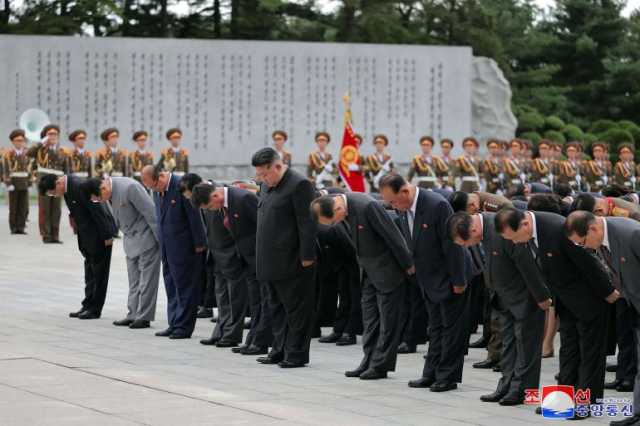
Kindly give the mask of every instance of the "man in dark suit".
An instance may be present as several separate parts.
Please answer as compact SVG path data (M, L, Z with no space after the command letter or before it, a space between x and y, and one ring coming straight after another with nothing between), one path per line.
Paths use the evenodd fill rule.
M142 182L148 189L152 189L157 214L162 257L162 267L167 297L168 328L155 335L172 339L181 339L190 338L194 330L202 277L201 272L204 263L203 258L206 248L206 236L200 214L180 192L180 179L169 172L161 172L161 165L145 166L142 170Z
M610 282L609 277L597 258L568 239L564 233L564 217L553 213L524 211L509 208L496 213L495 227L503 237L517 244L526 245L533 255L555 297L558 301L557 310L560 320L560 331L561 339L559 384L570 385L582 389L590 389L592 404L603 397L606 354L607 303L614 303L619 295Z
M79 250L84 258L85 280L85 296L80 311L69 313L70 317L76 317L80 319L95 319L100 318L102 310L106 297L110 267L113 238L117 231L114 219L104 204L92 202L88 193L83 186L87 179L70 176L60 176L49 174L41 178L38 185L40 196L63 197L70 213L70 220L77 236Z
M268 290L265 284L256 281L255 262L255 246L258 200L256 195L248 190L234 187L219 186L213 182L206 182L196 185L193 190L192 203L202 209L207 209L208 213L215 216L233 242L233 246L239 260L243 279L248 287L248 299L251 317L250 330L243 345L232 350L236 353L240 353L244 355L255 355L266 354L273 338L267 303ZM231 313L233 318L244 321L244 311L242 307L247 295L230 288L229 292ZM213 239L226 240L223 234Z
M397 210L402 211L404 232L412 243L410 247L416 267L416 278L426 300L429 319L429 346L421 378L409 382L409 387L428 388L435 392L441 392L455 389L462 378L463 363L469 337L468 298L465 291L466 285L465 253L463 248L454 244L448 237L446 223L452 212L450 204L439 194L419 188L408 183L402 176L390 174L383 177L380 181L380 192L384 200Z
M637 221L625 218L597 217L590 212L582 211L577 211L570 214L565 225L566 235L576 244L596 251L606 266L607 270L611 275L615 287L632 307L635 317L640 310L640 290L637 284L640 274L640 225ZM640 376L636 375L634 391L634 416L623 420L610 422L612 426L621 426L640 425ZM635 346L640 346L640 325L634 317L634 330L636 334Z
M366 194L349 193L332 196L323 196L313 201L311 209L317 221L326 225L335 225L345 220L348 225L359 263L365 274L362 292L362 306L364 327L363 338L364 357L359 367L344 374L348 377L358 377L363 380L370 380L386 378L389 371L395 371L397 353L407 312L405 303L407 275L413 275L415 270L409 250L400 232L382 204Z
M265 364L277 364L283 368L304 367L309 361L310 336L314 318L315 293L316 226L309 213L309 206L315 195L312 183L302 175L285 165L279 153L272 148L263 148L255 153L252 158L252 164L256 170L256 178L261 182L256 229L256 270L257 280L268 283L274 338L271 352L265 357L258 358L258 362Z
M535 389L539 388L541 361L541 348L544 331L544 313L551 305L551 295L543 280L542 273L538 268L531 252L524 245L516 245L504 239L495 231L493 213L479 213L471 215L465 212L457 212L448 220L449 235L456 244L466 247L472 247L481 244L484 255L484 275L486 286L493 290L492 303L499 313L503 343L502 358L502 376L494 393L481 396L481 400L487 402L498 402L502 405L518 405L524 403L525 389Z

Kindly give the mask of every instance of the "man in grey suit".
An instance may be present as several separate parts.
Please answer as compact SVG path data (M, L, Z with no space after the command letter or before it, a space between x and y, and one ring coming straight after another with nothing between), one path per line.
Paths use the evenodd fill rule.
M369 380L386 378L389 371L395 371L398 346L400 342L407 312L405 300L407 287L407 277L415 273L413 261L407 245L401 233L385 210L383 205L368 195L356 193L323 196L313 201L310 208L317 221L325 225L333 225L345 220L348 224L359 263L364 272L362 295L362 306L364 327L363 338L364 357L358 369L344 373L348 377L358 377L363 380Z
M619 291L624 298L633 308L636 313L640 311L640 288L637 284L640 276L640 223L631 219L620 217L597 217L593 213L585 211L575 211L569 215L565 223L565 230L568 237L576 244L596 251L611 275L613 284L616 289L615 294ZM640 425L640 375L636 375L634 389L634 416L623 420L610 422L612 426ZM640 325L636 319L634 326L636 337L636 345L640 346Z
M542 275L530 250L524 245L516 245L502 238L496 231L494 225L495 214L489 213L480 213L471 215L465 212L457 212L448 221L449 236L456 244L466 247L481 245L484 253L484 274L487 285L495 291L491 301L498 313L503 343L501 362L502 372L496 391L491 394L480 396L483 402L498 402L502 405L518 405L524 402L525 389L539 388L541 362L541 348L544 330L545 312L551 305L551 294L544 282Z
M128 312L126 318L113 322L117 326L127 326L133 329L148 328L155 317L156 304L160 269L160 250L157 223L154 204L144 187L134 179L125 177L110 177L102 178L96 177L89 180L87 184L87 189L93 201L101 201L110 203L118 227L123 233L123 243L126 256L129 284L128 303Z

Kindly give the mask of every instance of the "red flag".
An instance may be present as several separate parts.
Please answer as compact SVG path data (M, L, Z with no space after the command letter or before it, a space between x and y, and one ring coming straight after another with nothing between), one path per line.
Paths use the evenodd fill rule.
M365 192L365 186L364 177L360 165L360 157L358 143L352 128L350 122L346 121L340 156L339 167L340 176L348 189L354 192Z

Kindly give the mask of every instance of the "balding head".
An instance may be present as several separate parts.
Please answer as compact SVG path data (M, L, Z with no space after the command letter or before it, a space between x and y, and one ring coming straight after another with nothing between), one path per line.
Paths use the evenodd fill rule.
M159 192L161 192L165 190L169 180L170 174L167 172L163 172L160 165L148 165L144 166L141 172L141 178L142 182L146 188Z

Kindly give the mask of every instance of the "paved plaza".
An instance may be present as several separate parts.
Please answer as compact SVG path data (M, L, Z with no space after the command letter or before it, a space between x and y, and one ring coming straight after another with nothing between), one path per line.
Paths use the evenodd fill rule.
M153 336L154 332L166 326L166 297L161 283L156 321L151 329L133 330L113 326L112 321L123 317L126 305L127 277L121 239L115 243L107 301L101 319L85 321L68 318L68 312L78 310L83 290L82 261L63 210L63 246L40 244L37 230L37 208L32 206L27 236L10 236L6 223L7 209L4 201L0 207L0 305L2 324L0 331L0 426L69 425L113 426L128 425L228 425L232 424L275 425L301 424L350 425L406 424L415 425L472 425L511 426L551 422L535 415L533 407L504 407L479 401L479 396L494 390L500 374L471 368L471 364L486 357L485 350L471 349L465 361L464 380L458 390L441 394L407 387L407 380L417 378L422 369L424 346L419 347L419 354L400 355L397 370L389 379L372 382L346 378L343 371L356 367L361 359L361 346L340 347L312 342L311 363L308 368L286 370L258 364L255 358L233 354L229 349L202 346L197 341L210 335L213 325L209 320L199 320L192 339L175 341ZM551 384L559 362L557 357L543 360L542 384ZM585 422L605 424L605 419L590 419ZM631 397L613 392L607 396Z

